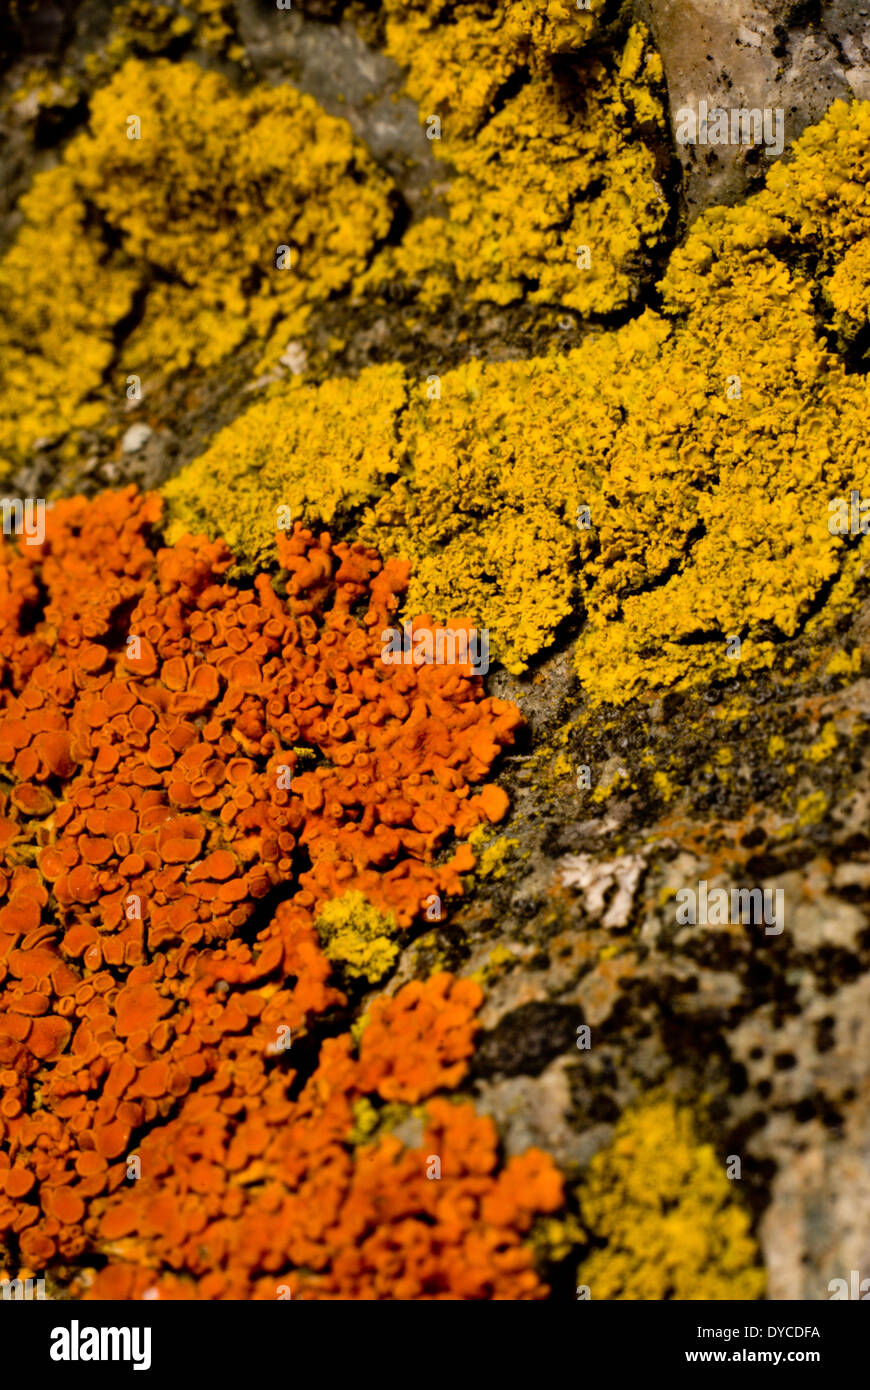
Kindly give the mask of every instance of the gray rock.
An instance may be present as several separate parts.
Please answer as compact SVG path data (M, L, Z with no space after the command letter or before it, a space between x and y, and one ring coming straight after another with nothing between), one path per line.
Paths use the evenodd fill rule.
M662 56L668 85L672 129L676 136L678 112L687 107L697 111L702 100L709 108L781 110L786 148L809 125L819 120L834 100L870 95L870 4L844 0L828 5L795 4L785 0L637 0L635 11L649 25ZM685 208L690 220L710 204L734 204L762 183L772 159L763 151L742 145L674 144L683 168Z

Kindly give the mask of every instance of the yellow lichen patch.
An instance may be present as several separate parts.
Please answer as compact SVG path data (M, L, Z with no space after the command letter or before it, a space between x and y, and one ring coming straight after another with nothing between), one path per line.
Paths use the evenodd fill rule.
M734 1185L726 1175L725 1157L718 1157L711 1146L699 1141L690 1113L664 1098L623 1116L609 1147L594 1156L580 1194L581 1219L596 1242L606 1241L605 1248L595 1250L580 1266L577 1282L588 1287L593 1300L752 1300L760 1298L765 1284L747 1214L737 1200Z
M852 652L840 651L834 653L825 666L825 674L829 676L838 676L851 677L860 675L862 660L860 648L855 648Z
M326 902L315 922L327 958L341 965L346 975L353 978L363 978L372 983L379 981L393 968L399 950L393 939L397 933L396 921L391 913L378 910L357 890Z
M818 824L823 820L828 808L828 799L824 791L818 790L799 798L796 804L799 827L806 828Z
M828 720L821 731L819 738L806 750L805 757L812 762L822 762L834 752L838 744L838 739L836 727L834 720Z
M196 19L188 6L184 14L168 4L161 3L157 0L123 0L112 7L110 30L106 40L99 48L85 56L83 66L88 79L96 83L105 83L131 57L164 54L171 46L192 37L196 28Z
M14 244L0 264L0 383L5 401L0 419L0 460L24 455L37 438L96 423L103 410L97 394L112 368L114 389L120 396L126 375L164 374L190 365L213 366L249 337L293 337L315 304L349 284L390 224L389 184L344 123L326 115L311 98L286 85L237 94L223 78L194 64L130 60L91 100L90 128L68 143L61 166L39 174L20 206L25 219ZM144 297L143 318L116 351L112 334L132 309L134 292Z
M870 103L836 101L818 124L807 129L796 143L789 161L773 165L765 189L757 197L758 210L772 219L791 241L818 258L818 269L821 274L834 272L841 260L860 246L870 230Z
M648 312L615 332L598 334L563 359L464 367L441 378L441 400L414 399L405 427L412 470L371 513L369 535L413 558L410 611L464 611L491 631L494 653L513 671L549 642L562 619L586 616L576 658L579 677L593 699L620 703L654 688L689 685L775 663L778 641L796 634L822 587L835 581L827 608L812 624L849 605L860 568L859 557L828 530L828 501L870 476L870 452L864 426L870 401L866 379L849 373L819 338L810 282L778 258L773 216L752 201L740 209L717 209L700 220L671 263L663 284L665 313ZM590 529L583 529L582 503L589 507Z
M468 841L476 855L476 868L478 877L500 879L505 877L520 845L520 840L502 836L487 840L486 827L480 827L478 831L473 832Z
M357 379L332 379L317 387L303 385L296 379L277 388L217 435L206 452L168 483L164 491L170 516L169 539L174 542L184 532L223 536L246 567L260 569L271 557L276 529L288 530L292 520L317 520L329 524L363 503L398 470L402 450L396 440L396 419L406 400L404 373L398 365L364 369Z
M87 233L87 212L76 192L74 177L67 168L39 172L19 206L25 221L12 248L0 262L0 472L7 473L15 460L40 438L51 439L73 429L94 426L103 411L93 398L114 355L111 327L129 311L139 277L132 267L104 265L100 248Z
M767 189L739 208L715 208L698 220L662 280L662 312L648 310L616 331L589 333L582 347L559 358L487 364L473 361L441 375L438 394L418 382L404 387L400 373L296 393L301 426L288 425L292 462L266 442L238 491L239 459L224 473L221 457L233 436L226 434L206 466L169 494L187 507L186 525L206 517L194 493L208 493L212 518L243 513L255 521L232 544L263 546L286 485L323 518L373 498L359 529L364 540L412 562L404 617L461 615L490 634L491 654L515 672L552 641L561 623L577 623L577 672L592 702L620 702L671 686L682 688L784 662L782 643L803 630L811 637L852 606L864 559L850 536L831 534L829 502L870 481L870 451L865 428L870 402L867 378L849 371L818 332L816 295L870 225L860 214L864 194L820 200L815 185L839 189L870 167L870 105L836 108L798 143L790 175L774 169ZM271 400L250 421L255 433L281 414ZM337 444L338 472L328 466L325 441ZM804 192L813 216L797 217ZM336 438L324 415L339 415ZM360 406L348 405L355 388L364 394Z
M850 336L867 323L870 316L870 236L864 238L848 250L827 283L831 302L838 315L837 323Z
M776 167L765 191L739 209L713 209L696 223L685 245L673 254L662 288L665 308L675 326L648 381L629 387L628 409L597 501L601 544L589 626L579 645L580 678L587 679L593 660L599 663L591 682L596 696L620 700L651 686L686 683L776 661L776 641L795 634L821 587L844 570L832 603L847 604L856 561L843 559L844 540L828 531L828 501L870 476L870 458L864 425L870 398L866 379L849 374L818 337L810 280L782 260L784 224L804 243L790 246L821 279L863 225L847 197L813 201L816 187L849 184L870 162L870 106L857 105L834 113L797 143L793 174ZM729 660L727 638L741 636L740 662ZM805 197L816 219L792 205ZM807 165L807 148L813 151L812 179Z
M226 50L233 37L233 13L234 7L230 0L187 0L188 5L200 16L199 35L204 47L219 52ZM239 46L230 52L229 57L240 57L245 50Z
M577 354L562 359L509 363L490 368L475 361L443 375L440 400L427 400L419 389L413 393L401 433L413 467L369 513L361 530L364 537L378 536L388 550L411 558L412 572L405 612L464 613L489 631L494 651L510 669L518 670L551 639L557 625L572 612L577 586L577 570L591 534L570 525L576 506L584 500L578 482L579 458L616 429L606 408L584 420L574 402L577 385Z
M390 223L386 181L344 123L326 115L310 97L289 86L259 88L242 97L221 78L190 63L148 65L132 61L93 99L92 133L75 141L66 155L85 192L123 236L125 251L169 277L152 291L142 324L124 356L163 361L168 350L175 365L184 366L195 356L203 366L222 359L251 331L265 335L279 315L298 325L300 311L346 285ZM141 117L141 139L125 140L125 120L131 110ZM280 246L286 246L283 268L278 266Z
M543 7L535 0L464 0L446 7L443 0L384 0L386 49L407 71L407 91L420 104L422 120L436 112L454 133L471 137L490 113L501 88L513 74L527 66L535 76L547 75L553 55L580 51L599 31L598 13L602 8L601 0L593 0L589 9L579 9L573 0L551 0Z
M456 281L465 282L473 298L505 303L522 298L572 307L587 315L623 308L637 293L640 271L659 244L669 209L656 176L656 159L643 134L665 135L662 67L641 26L634 26L621 53L609 65L595 57L557 75L552 69L552 55L582 48L594 27L594 15L573 10L562 0L541 15L536 4L499 4L494 13L459 6L449 25L436 21L430 8L401 7L387 25L387 50L408 67L408 91L420 104L421 120L441 122L433 150L456 171L447 191L448 216L428 218L409 231L400 247L387 250L360 284L370 286L397 279L417 284L423 304L434 305L449 294Z

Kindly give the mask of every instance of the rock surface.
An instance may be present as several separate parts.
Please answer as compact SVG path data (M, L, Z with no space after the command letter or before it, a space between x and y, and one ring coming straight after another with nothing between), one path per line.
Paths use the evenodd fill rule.
M494 1116L509 1156L539 1144L577 1181L612 1138L620 1116L657 1087L698 1106L718 1153L741 1158L741 1194L751 1209L773 1299L826 1299L829 1280L870 1268L870 984L870 839L866 830L870 779L870 681L839 682L826 674L824 657L869 646L870 584L861 576L858 607L822 656L800 635L781 644L803 674L788 683L772 674L651 702L590 709L569 658L581 618L567 620L552 649L521 678L493 669L487 690L519 704L527 728L500 768L512 804L509 819L481 845L480 873L448 927L425 930L404 946L389 990L440 967L486 981L480 1036L467 1087L480 1112ZM786 146L840 97L870 99L870 3L796 4L736 0L636 0L663 57L673 135L684 107L783 109ZM434 160L398 65L367 43L340 3L279 14L254 0L234 6L246 81L295 82L332 114L343 115L398 187L400 225L439 211L445 167ZM474 357L509 361L575 344L587 330L575 316L529 305L455 304L442 315L417 315L399 298L395 305L329 303L305 339L287 344L282 374L348 375L373 362L401 360L423 378L433 358L447 367ZM243 349L220 368L143 406L117 406L114 435L97 431L76 462L59 464L50 448L38 448L9 489L24 494L90 492L124 481L151 488L173 474L250 401L256 353ZM4 192L0 236L7 244L17 227L16 200L36 168L50 165L85 111L78 98L37 108L11 96L30 60L82 76L82 56L103 41L110 8L93 1L78 6L21 6L0 31L0 53L6 52L0 139ZM673 195L674 227L715 204L736 204L762 183L769 161L762 151L675 144L683 181ZM701 928L675 921L674 894L700 880L728 889L752 882L784 897L789 928L776 936L753 924ZM677 784L667 798L637 774L644 759ZM832 720L839 738L824 758L808 753ZM590 768L590 787L577 786L580 767ZM583 1027L591 1029L592 1046L577 1045ZM228 68L224 54L203 61Z

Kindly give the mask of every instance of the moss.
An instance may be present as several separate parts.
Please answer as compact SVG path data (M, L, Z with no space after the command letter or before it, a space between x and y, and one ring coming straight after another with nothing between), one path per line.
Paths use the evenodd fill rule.
M374 984L390 972L398 955L399 947L392 941L397 931L396 921L391 913L379 911L369 903L360 891L353 891L326 903L315 922L327 958L341 965L346 975L352 978L362 978Z
M606 1242L604 1248L595 1250L580 1266L577 1283L587 1285L594 1300L753 1300L762 1297L765 1276L757 1264L757 1250L750 1233L750 1221L725 1173L725 1163L708 1144L700 1142L690 1112L663 1098L622 1116L610 1146L593 1157L580 1194L581 1219L596 1242Z
M127 374L143 376L217 364L249 338L272 339L267 354L298 333L313 305L349 284L391 222L390 186L344 123L326 115L311 98L286 85L238 94L223 78L194 64L130 60L91 100L90 129L71 140L58 167L38 174L20 207L24 219L14 245L0 263L0 382L5 400L0 418L0 462L23 458L38 438L95 425L104 413L103 388L111 369L113 390L120 396ZM145 304L140 323L127 332L133 320L134 294ZM140 139L127 139L129 116L140 118ZM290 246L290 266L277 267L280 246ZM121 349L114 348L115 332L126 333Z
M275 532L298 520L317 520L331 524L368 500L380 484L397 473L402 450L396 439L396 419L406 400L405 376L399 366L365 368L357 379L334 379L313 388L295 379L249 409L218 434L205 453L165 486L172 542L185 532L224 537L245 568L261 569L273 555Z
M553 57L577 52L595 32L595 17L563 2L548 6L499 4L493 12L457 6L449 24L438 23L440 8L398 6L386 26L388 52L408 66L407 90L420 104L421 121L437 115L443 132L432 148L455 172L446 191L447 218L428 218L410 230L399 248L386 250L360 284L365 287L397 280L417 284L423 304L431 307L450 296L458 279L474 298L506 303L519 299L568 306L585 314L613 312L631 301L663 235L669 208L656 175L656 155L643 139L652 132L661 143L665 132L662 67L641 26L634 26L623 48L608 63L592 56L556 74ZM589 265L577 252L588 247Z

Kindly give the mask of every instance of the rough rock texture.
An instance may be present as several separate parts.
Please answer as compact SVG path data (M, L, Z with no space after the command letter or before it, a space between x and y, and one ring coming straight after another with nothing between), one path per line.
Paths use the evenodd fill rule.
M870 97L870 6L858 0L834 0L833 4L786 0L648 0L637 0L635 9L650 25L666 69L672 121L680 110L706 100L710 108L781 108L786 144L795 139L838 98ZM768 158L764 152L742 148L676 144L685 175L684 198L689 218L715 203L735 203L763 179Z

